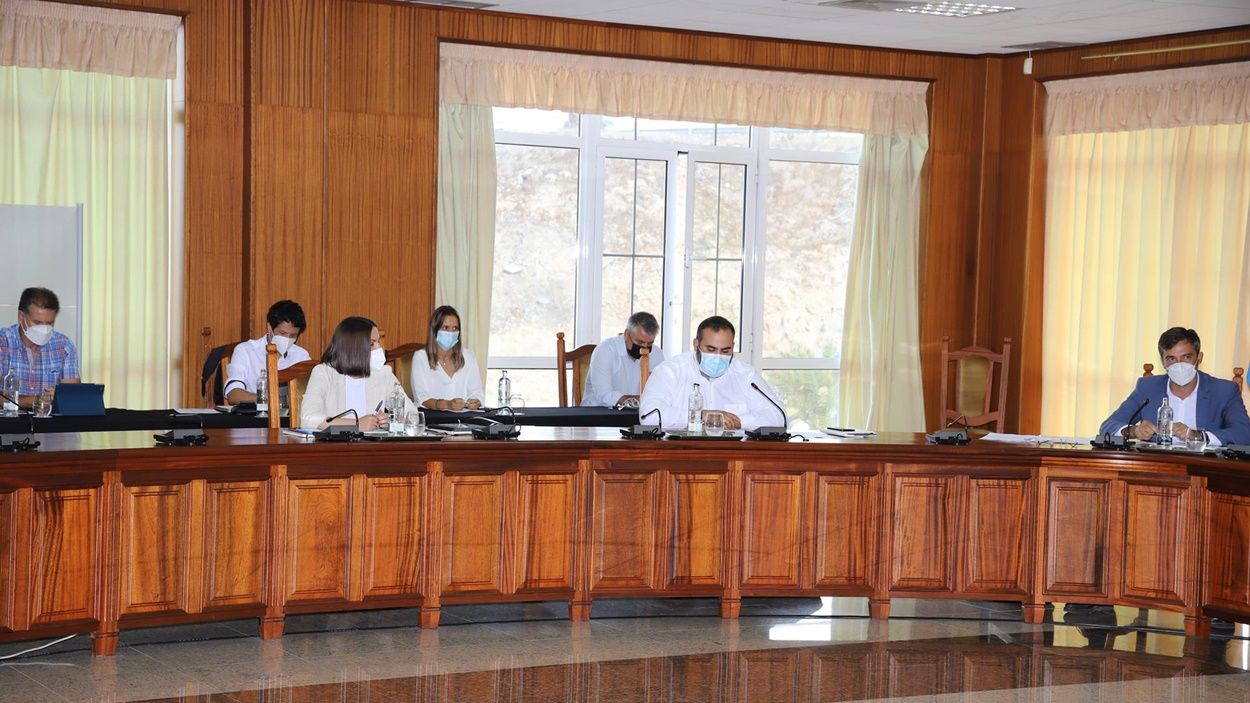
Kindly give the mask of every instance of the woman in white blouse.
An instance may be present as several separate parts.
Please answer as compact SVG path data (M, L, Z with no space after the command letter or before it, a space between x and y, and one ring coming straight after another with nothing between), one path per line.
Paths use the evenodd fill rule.
M426 408L448 410L481 409L485 397L479 367L472 352L464 348L460 328L460 317L453 307L444 305L437 308L431 316L428 332L425 363L415 360L412 366L411 385L415 402Z
M353 315L340 322L322 356L321 363L312 370L300 407L300 427L322 430L330 424L354 424L358 421L350 414L333 420L329 419L353 409L359 419L359 430L364 431L387 428L389 424L384 409L384 400L400 385L392 370L385 363L385 353L380 343L379 330L372 320ZM405 413L416 410L415 406L405 397Z

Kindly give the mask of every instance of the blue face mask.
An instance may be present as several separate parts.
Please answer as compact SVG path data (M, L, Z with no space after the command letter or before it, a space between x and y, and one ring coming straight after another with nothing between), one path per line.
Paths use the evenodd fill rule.
M700 368L701 372L710 378L718 378L725 374L729 367L732 359L732 355L727 355L713 354L700 352Z
M460 334L458 331L439 330L436 334L436 341L439 347L445 350L451 349L458 343Z

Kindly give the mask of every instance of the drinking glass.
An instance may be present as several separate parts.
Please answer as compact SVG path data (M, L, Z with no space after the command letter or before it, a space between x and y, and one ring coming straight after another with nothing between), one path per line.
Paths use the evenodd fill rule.
M721 436L724 432L724 417L722 413L718 411L707 411L704 417L704 431L707 436Z
M525 402L524 397L520 394L511 394L508 399L508 405L513 408L525 408Z
M386 410L390 426L390 432L397 435L405 433L405 421L406 397L401 389L397 385L386 399Z
M32 405L33 414L37 417L48 417L51 411L52 397L50 393L45 391L34 398Z
M405 430L408 436L423 436L426 432L425 417L423 412L418 410L408 412L405 421Z
M1190 429L1186 438L1186 448L1191 451L1199 452L1204 451L1208 443L1206 430L1201 429Z

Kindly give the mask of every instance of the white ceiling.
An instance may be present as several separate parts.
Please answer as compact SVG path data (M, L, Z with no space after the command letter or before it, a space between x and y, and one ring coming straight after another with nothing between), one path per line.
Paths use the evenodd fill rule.
M1084 44L1136 38L1250 24L1250 0L976 0L984 3L1019 6L1017 11L962 18L954 18L820 6L820 0L484 0L498 5L489 10L646 26L846 44L971 54L1015 52L1002 46L1055 41Z

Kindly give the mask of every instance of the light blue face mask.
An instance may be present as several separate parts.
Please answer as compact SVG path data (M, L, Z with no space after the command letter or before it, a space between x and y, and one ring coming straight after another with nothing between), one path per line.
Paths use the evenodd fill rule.
M458 331L439 330L436 334L436 341L439 347L445 350L451 349L458 343L460 334Z
M710 378L718 378L725 374L729 367L732 359L732 355L727 355L713 354L700 352L700 368L701 372Z

